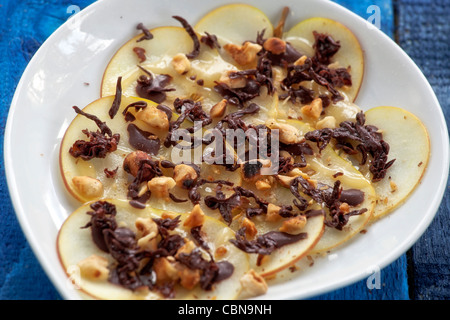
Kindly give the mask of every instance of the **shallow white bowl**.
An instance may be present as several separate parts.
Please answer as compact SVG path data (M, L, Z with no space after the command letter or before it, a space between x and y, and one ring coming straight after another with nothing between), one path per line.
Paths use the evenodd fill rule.
M118 48L136 33L135 27L140 21L150 28L167 24L179 25L171 16L179 14L193 24L209 10L229 1L175 0L167 1L145 0L110 0L96 2L73 17L58 29L41 47L30 62L19 83L11 105L5 133L5 165L9 189L16 213L27 239L48 276L65 299L79 299L80 295L69 284L59 262L55 247L56 234L64 220L78 205L65 191L59 173L58 154L60 141L74 114L71 107L75 105L83 107L100 96L101 77L109 59ZM420 185L404 205L392 214L371 226L366 234L358 236L325 258L317 260L313 267L287 281L271 286L264 299L288 299L307 298L351 284L367 277L391 263L412 246L430 224L440 204L446 185L449 167L449 144L446 125L441 108L428 82L413 61L388 37L361 18L340 6L328 1L309 0L299 1L282 0L276 1L243 1L255 5L265 12L275 25L283 6L287 5L292 9L286 28L305 18L316 16L328 17L344 23L355 33L365 51L366 69L364 80L356 103L365 110L380 105L390 105L405 108L418 116L429 130L431 142L431 156L428 169Z

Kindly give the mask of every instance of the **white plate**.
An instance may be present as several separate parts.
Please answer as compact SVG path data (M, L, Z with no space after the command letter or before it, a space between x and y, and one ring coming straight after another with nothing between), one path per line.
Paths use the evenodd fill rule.
M23 74L12 102L5 132L5 163L8 185L17 216L29 243L52 282L65 299L80 299L78 292L70 287L59 262L55 247L56 234L64 220L77 205L65 192L59 175L58 150L63 133L75 115L71 107L75 105L82 107L99 97L102 73L110 57L125 42L136 33L135 26L141 21L148 27L171 24L179 25L171 16L179 14L193 24L210 9L228 1L175 0L169 1L143 0L110 0L96 2L66 22L39 49ZM428 82L410 58L388 37L351 12L329 1L306 0L252 1L242 1L260 7L276 25L283 5L292 8L287 27L305 18L319 16L335 19L347 25L359 39L366 55L366 71L361 90L356 102L364 109L382 105L391 105L405 108L418 116L429 130L432 150L428 168L421 184L405 204L394 213L371 226L366 234L358 236L298 276L270 287L265 299L283 299L306 298L345 286L368 277L374 271L379 270L391 263L412 246L430 224L440 204L446 185L449 167L449 145L446 125L441 108Z

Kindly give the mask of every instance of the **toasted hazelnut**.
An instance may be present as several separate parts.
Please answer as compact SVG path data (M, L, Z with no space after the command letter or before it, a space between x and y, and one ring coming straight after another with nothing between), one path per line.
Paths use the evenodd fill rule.
M185 226L189 228L192 228L203 225L205 220L205 216L199 204L196 204L185 220L183 224Z
M241 295L240 298L249 298L258 296L266 293L268 289L268 285L262 276L257 273L252 269L251 269L240 278L240 282L242 287Z
M304 55L302 56L294 62L295 67L296 66L300 66L304 64L307 59L307 57L308 56Z
M224 256L228 251L228 249L224 246L223 245L218 247L217 247L215 251L215 256L216 258L220 258Z
M193 241L189 240L187 240L177 251L175 258L178 258L180 254L184 253L185 254L190 254L196 247Z
M280 220L281 218L281 216L279 214L281 207L278 206L271 203L269 203L267 209L266 217L266 221L271 222L276 222Z
M277 179L280 184L284 187L289 188L292 182L295 178L294 176L277 175Z
M241 226L246 228L245 231L246 237L251 239L255 237L257 233L257 230L255 225L250 219L246 218L244 218L241 223Z
M156 235L158 232L158 225L154 222L152 218L144 218L140 217L136 219L135 224L137 231L137 236L138 238L149 235L149 234L153 233Z
M350 212L350 208L349 204L344 202L345 203L342 203L339 207L339 211L344 214L348 213Z
M269 180L259 180L255 182L256 189L263 191L263 190L267 190L271 189L271 184L267 181Z
M227 104L227 100L226 99L222 99L222 100L213 106L210 111L210 116L213 118L221 118L225 113Z
M90 199L98 198L102 196L104 191L103 184L97 179L87 176L76 176L72 178L72 181L76 189L82 196L87 198Z
M306 217L302 215L298 215L298 216L290 218L290 219L283 221L282 225L279 229L279 231L284 232L291 234L298 234L304 227L306 225L306 221L307 221Z
M136 177L137 174L142 160L151 160L151 156L148 154L142 151L138 150L139 151L134 151L128 154L125 158L123 163L123 167L124 171L132 175L132 176Z
M181 53L175 55L172 60L172 65L175 70L178 74L184 74L188 72L190 70L191 66L189 59L187 58L185 54Z
M153 264L153 271L155 272L156 276L156 282L159 284L175 281L179 279L178 271L176 265L168 260L168 258L164 257L159 257L161 258L156 258Z
M148 187L152 194L159 198L163 198L164 199L169 198L169 192L176 184L175 180L173 178L169 177L161 176L163 177L155 177L148 181Z
M332 128L330 129L332 129L336 127L336 119L332 116L327 116L325 117L316 123L316 129Z
M247 79L242 76L234 77L230 76L236 72L237 71L231 70L226 70L221 76L219 80L219 82L225 84L232 89L243 88L247 85Z
M265 41L263 45L264 49L265 49L273 54L278 55L283 53L286 52L286 42L279 38L275 37L271 37Z
M194 183L197 179L198 175L195 169L191 166L184 164L180 164L175 166L173 173L173 178L175 181L177 186L181 188L189 189Z
M152 232L148 234L139 238L137 242L138 247L142 250L145 251L152 251L156 250L158 246L157 234L156 232Z
M191 269L184 265L179 264L178 272L178 276L180 280L180 285L184 287L186 289L191 290L199 283L200 279L200 270L196 269L195 270Z
M301 111L304 115L312 118L317 119L319 118L323 110L322 103L322 99L320 98L315 98L311 103L311 104L303 106L301 109Z
M279 131L279 138L280 142L287 144L292 144L300 142L303 140L299 130L293 126L288 124L282 123L277 122L273 120L270 120L266 121L266 126L267 126L271 129L278 129Z
M88 279L93 280L106 280L109 275L109 271L107 267L108 265L108 261L106 258L96 255L92 255L77 263L77 265L80 269L80 274Z
M256 62L257 55L259 51L263 48L258 44L249 42L245 42L242 46L240 46L233 44L224 44L224 48L239 65L245 65Z
M169 127L169 122L167 114L163 111L154 106L148 106L141 110L136 113L136 118L144 122L150 127L155 130L162 131L168 131Z

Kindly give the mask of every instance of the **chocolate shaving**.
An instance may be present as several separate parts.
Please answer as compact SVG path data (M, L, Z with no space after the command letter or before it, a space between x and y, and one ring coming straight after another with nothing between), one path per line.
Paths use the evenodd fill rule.
M356 121L354 122L348 120L341 122L338 128L332 129L326 128L309 132L305 134L305 138L310 141L316 142L319 150L323 150L328 145L332 139L336 139L336 147L341 148L348 154L355 154L359 152L362 158L360 164L364 165L367 161L370 155L372 158L369 169L372 174L372 182L381 181L385 176L387 171L393 164L395 159L388 161L389 145L383 139L382 135L375 126L365 125L365 116L362 110L356 116ZM356 143L356 149L352 146Z
M131 146L138 150L140 150L152 155L156 155L160 148L160 139L156 136L149 132L147 132L139 128L132 123L128 125L127 130L129 134L129 142Z
M123 111L122 114L124 115L125 119L126 122L130 122L135 120L135 117L131 112L127 111L131 108L134 108L135 110L136 111L145 109L147 106L147 102L143 101L138 101L128 105Z
M145 40L149 40L153 39L153 34L142 24L144 23L139 23L136 28L137 30L141 30L142 31L144 35L135 42L140 42Z
M196 270L200 270L200 287L204 290L208 291L212 289L214 284L218 282L228 278L233 274L234 268L232 264L226 261L222 261L217 263L212 260L209 261L204 259L201 252L198 248L195 248L190 254L184 253L179 254L177 260L188 267L189 269Z
M134 46L133 51L137 56L139 60L140 63L142 63L146 61L146 57L145 53L146 53L145 49L140 47L135 47Z
M109 111L109 115L111 119L113 119L117 113L120 107L122 95L122 87L121 85L122 77L118 77L116 85L116 91L114 100Z
M137 79L136 92L138 96L146 99L151 100L157 103L162 103L166 98L166 92L175 91L175 88L166 88L172 79L171 75L163 74L158 75L155 77L153 77L152 73L145 69L140 66L137 66L148 75L142 75Z
M206 44L207 45L212 49L215 47L219 49L221 48L221 47L217 39L217 36L209 33L205 31L205 35L202 36L200 40L201 42Z
M237 231L235 235L236 239L231 239L230 242L234 244L238 248L243 251L247 253L252 253L264 255L269 255L276 250L286 245L292 244L307 238L307 233L301 233L294 235L282 232L275 231L271 231L262 235L258 236L255 240L247 240L245 236L245 226Z
M116 176L118 169L118 168L117 166L114 170L110 170L106 168L104 170L105 176L108 178L114 178Z
M113 134L109 127L97 117L94 115L86 113L75 106L73 108L75 112L88 118L96 123L100 130L95 132L89 131L87 129L82 131L89 139L89 141L83 140L76 140L68 152L75 158L81 157L84 160L89 160L93 158L105 158L108 153L116 151L120 138L120 134Z
M330 35L319 33L313 30L314 39L315 37L315 42L312 49L315 49L315 53L314 57L318 60L319 63L327 65L331 63L331 58L337 53L341 46L339 41L335 41Z
M203 225L201 225L191 228L190 232L193 238L197 245L198 245L204 249L209 252L210 248L208 245L208 244L203 238L201 230L202 226Z
M174 19L178 20L191 38L192 38L194 46L193 50L185 56L189 59L193 59L197 57L199 55L200 51L200 42L197 36L197 35L191 25L183 18L179 16L173 16Z

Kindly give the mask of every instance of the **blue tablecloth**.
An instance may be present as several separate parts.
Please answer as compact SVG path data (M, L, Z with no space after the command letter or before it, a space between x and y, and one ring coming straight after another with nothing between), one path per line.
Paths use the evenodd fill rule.
M31 57L52 32L68 19L72 12L67 10L73 4L83 9L94 1L90 0L50 0L45 2L34 0L3 0L0 5L0 67L3 77L2 86L0 90L0 121L2 130L0 168L0 300L53 300L61 298L41 268L23 234L16 218L9 195L4 174L3 149L3 136L10 103L20 77ZM373 12L369 7L374 4L380 8L381 18L380 28L396 41L409 54L422 70L434 89L441 104L448 122L450 118L450 23L449 18L450 0L335 0L367 20ZM413 247L396 261L381 271L382 288L370 290L365 280L341 289L314 298L314 299L395 300L446 299L450 298L450 251L448 246L450 197L447 192L436 217L431 226Z

